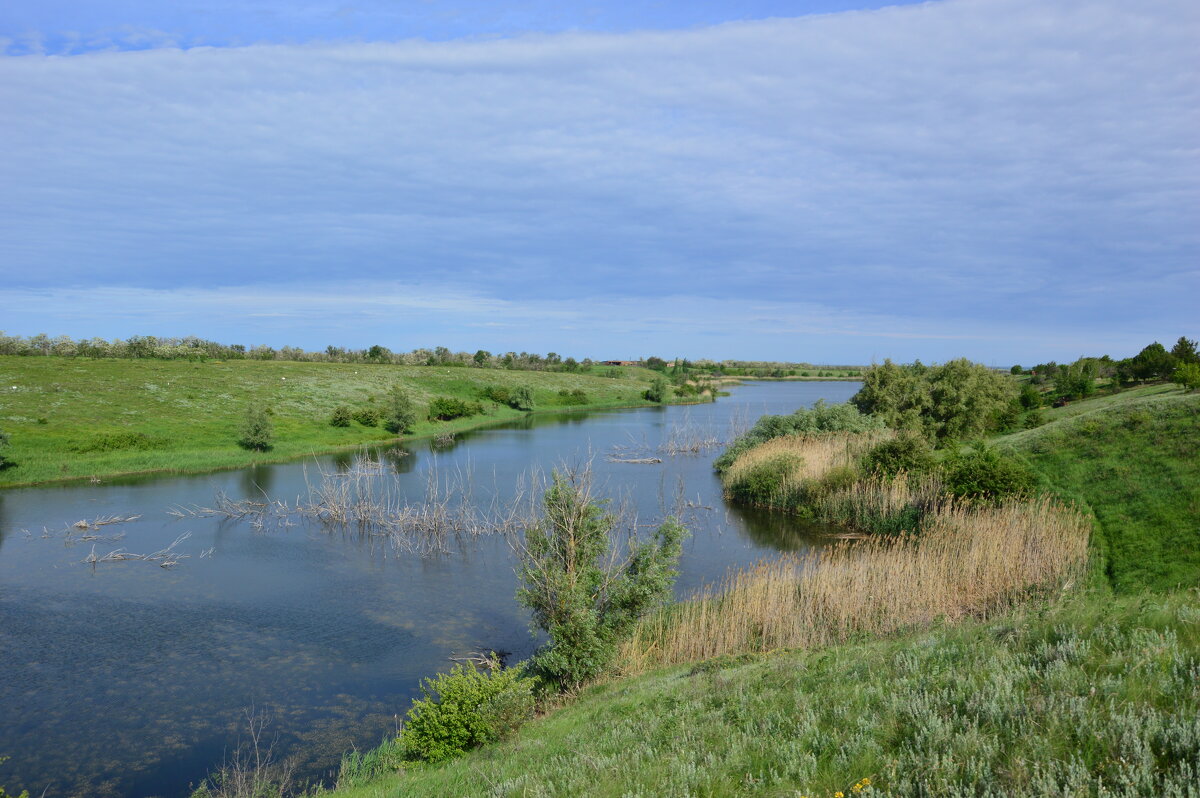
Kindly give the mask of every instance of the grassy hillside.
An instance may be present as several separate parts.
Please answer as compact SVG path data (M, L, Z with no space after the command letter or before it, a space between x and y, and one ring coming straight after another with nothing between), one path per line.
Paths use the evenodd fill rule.
M328 424L334 407L383 408L386 392L398 383L411 391L423 414L414 435L428 435L521 416L519 411L483 400L487 414L449 422L424 422L423 409L432 397L446 396L475 401L484 386L531 387L537 410L594 408L647 404L640 394L658 373L639 368L604 369L620 376L460 368L261 361L204 362L0 356L0 429L12 437L7 454L19 467L0 470L0 487L51 480L158 470L203 470L299 457L316 452L393 439L383 428L354 423L344 429ZM267 453L248 452L237 445L238 429L247 405L255 403L271 408L275 446ZM584 391L588 404L567 407L559 391Z
M1115 589L1126 593L1148 588L1161 590L1200 584L1200 393L1186 394L1173 387L1159 386L1081 402L1056 410L1049 424L1001 438L998 442L1024 455L1035 467L1051 491L1093 511L1097 522L1095 541L1100 564Z
M1054 608L1038 607L993 623L972 623L905 636L802 652L718 660L591 688L572 704L522 729L514 739L438 768L421 768L333 794L343 798L464 795L518 796L731 795L806 796L867 795L1194 795L1200 747L1200 593L1191 590L1151 600L1080 598Z

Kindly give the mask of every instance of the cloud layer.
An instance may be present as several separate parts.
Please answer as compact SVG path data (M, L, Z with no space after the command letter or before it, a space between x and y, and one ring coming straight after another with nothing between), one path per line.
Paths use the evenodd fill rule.
M178 312L170 330L130 323L129 333L183 333L304 345L386 343L396 348L446 342L488 301L534 315L556 305L573 311L597 297L616 325L579 354L603 355L622 329L674 308L729 306L735 327L762 303L794 313L790 327L752 337L706 337L684 353L843 360L877 355L996 358L1078 355L1059 342L1031 352L1029 342L1109 340L1116 354L1148 337L1196 334L1194 297L1200 287L1200 180L1195 133L1200 127L1200 76L1192 50L1200 35L1200 9L1187 0L1104 1L949 0L925 5L671 32L545 35L486 42L279 45L0 58L0 148L0 255L4 328L35 333L21 296L82 296L101 288L127 298L149 291ZM370 286L435 286L442 294L473 297L471 308L445 308L390 341L385 321L317 341L311 325L231 319L221 328L177 298L219 287L275 286L274 296L370 296ZM551 322L537 345L537 330L481 330L478 347L566 350ZM807 319L847 321L873 342L808 333ZM61 333L92 334L103 313L86 316Z

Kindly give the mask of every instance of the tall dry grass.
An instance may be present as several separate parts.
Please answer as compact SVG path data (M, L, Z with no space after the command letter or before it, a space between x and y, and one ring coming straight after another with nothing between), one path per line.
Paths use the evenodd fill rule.
M1080 577L1085 566L1090 523L1080 513L1045 500L990 507L945 504L932 510L924 521L922 534L844 542L804 555L783 557L731 575L690 600L667 608L642 620L618 658L628 673L725 655L834 644L861 634L883 634L924 625L940 617L951 622L967 616L983 616L1005 609L1030 596L1062 591Z
M877 443L895 436L893 430L880 430L862 433L833 433L790 435L772 439L749 449L738 457L722 477L726 485L735 484L749 477L755 469L767 464L782 461L789 463L782 489L787 492L806 480L819 480L835 470L855 466L868 449Z

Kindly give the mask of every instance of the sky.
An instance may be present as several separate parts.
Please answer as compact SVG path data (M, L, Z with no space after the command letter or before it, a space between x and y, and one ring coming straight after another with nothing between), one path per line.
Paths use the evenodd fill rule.
M80 337L199 336L229 343L284 345L553 352L600 359L653 355L843 363L969 358L995 365L1135 354L1144 344L1200 334L1200 5L1192 0L950 0L892 5L854 0L714 2L203 2L10 2L0 17L0 331Z

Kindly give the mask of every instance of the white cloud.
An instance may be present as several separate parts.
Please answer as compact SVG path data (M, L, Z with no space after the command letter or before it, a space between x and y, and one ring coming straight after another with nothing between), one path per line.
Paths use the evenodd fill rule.
M573 302L590 295L636 298L684 296L697 303L768 301L865 318L892 319L940 335L973 319L997 330L1143 330L1159 323L1194 324L1200 182L1193 131L1200 128L1200 82L1193 51L1200 32L1200 7L1187 1L949 0L918 6L661 33L543 35L491 42L304 45L0 58L0 148L0 262L9 285L167 288L396 280L499 301Z

